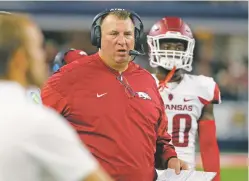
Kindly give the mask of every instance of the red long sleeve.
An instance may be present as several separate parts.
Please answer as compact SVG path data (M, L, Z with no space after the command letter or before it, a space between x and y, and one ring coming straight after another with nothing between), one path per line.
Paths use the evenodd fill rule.
M201 120L199 123L199 140L201 156L204 170L208 172L216 172L217 174L213 181L220 181L220 159L219 150L216 138L216 130L215 121L213 120Z

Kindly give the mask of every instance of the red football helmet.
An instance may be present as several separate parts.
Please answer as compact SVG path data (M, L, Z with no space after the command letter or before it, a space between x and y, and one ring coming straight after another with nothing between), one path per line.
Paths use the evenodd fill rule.
M73 61L85 56L87 56L87 53L84 51L83 50L71 49L71 51L69 51L64 55L64 59L66 63L67 64L73 62Z
M195 43L192 33L189 27L181 18L177 17L165 17L153 25L147 37L147 42L149 46L150 66L155 67L160 66L168 70L172 70L174 66L178 69L183 69L187 71L191 71L192 69L193 54ZM175 40L179 40L182 42L186 43L186 47L185 51L169 50L160 50L160 40L168 40L166 39Z

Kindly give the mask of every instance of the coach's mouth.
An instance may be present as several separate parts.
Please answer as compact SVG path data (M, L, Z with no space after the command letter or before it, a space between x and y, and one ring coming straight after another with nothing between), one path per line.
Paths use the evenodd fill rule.
M117 52L119 55L123 56L129 53L128 52L126 49L118 49Z

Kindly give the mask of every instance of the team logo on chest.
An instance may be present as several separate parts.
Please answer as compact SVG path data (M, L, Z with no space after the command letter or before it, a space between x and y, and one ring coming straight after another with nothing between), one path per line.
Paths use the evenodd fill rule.
M144 99L145 100L151 100L151 98L147 93L143 92L136 92L136 95L140 98Z

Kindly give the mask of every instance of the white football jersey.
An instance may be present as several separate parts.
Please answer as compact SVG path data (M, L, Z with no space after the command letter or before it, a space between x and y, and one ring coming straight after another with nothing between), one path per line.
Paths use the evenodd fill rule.
M188 164L190 169L195 169L195 140L198 127L198 121L201 116L203 107L208 104L213 103L219 103L221 102L219 89L215 81L211 77L207 77L202 75L199 76L187 74L185 74L181 82L173 88L164 88L164 90L159 91L161 95L164 102L166 114L168 118L168 133L173 137L171 142L175 147L176 151L178 155L178 158L184 160ZM152 76L156 79L157 85L159 82L155 75ZM171 82L166 85L172 84Z
M11 82L0 82L0 146L0 181L77 181L82 180L98 168L98 164L90 153L89 153L78 137L76 132L71 127L69 123L61 117L54 111L44 106L37 106L28 100L26 94L26 90L22 88L19 84Z

